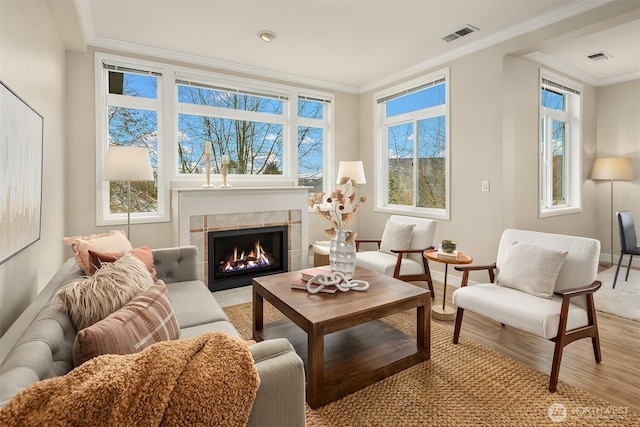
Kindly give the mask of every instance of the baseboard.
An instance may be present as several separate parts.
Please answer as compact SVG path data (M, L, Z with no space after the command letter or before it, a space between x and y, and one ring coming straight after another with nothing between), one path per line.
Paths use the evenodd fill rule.
M454 287L459 288L461 284L462 278L461 276L452 275L450 272L448 275L447 284ZM442 272L431 269L430 273L433 280L442 283L444 282L444 272ZM480 283L470 280L469 279L468 284L475 284ZM487 279L488 282L488 276Z
M599 259L600 263L611 263L611 254L607 254L601 253ZM635 268L640 268L640 257L634 257L631 265ZM627 267L629 260L629 255L625 255L622 262L622 266ZM619 258L620 254L614 254L613 259L613 265L617 265Z

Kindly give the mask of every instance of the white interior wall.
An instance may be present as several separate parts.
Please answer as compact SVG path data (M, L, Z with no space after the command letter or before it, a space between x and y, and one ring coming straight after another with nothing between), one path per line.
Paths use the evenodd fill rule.
M542 219L538 217L538 118L539 64L525 58L511 58L498 47L469 55L450 63L450 83L451 89L450 112L451 176L451 220L439 220L434 245L444 238L456 240L460 250L472 256L475 263L489 263L494 261L501 233L506 228L520 228L558 233L595 237L595 213L592 208L594 197L588 177L595 153L596 93L593 87L585 85L583 93L583 202L586 208L580 213L551 217ZM361 136L360 151L370 171L373 167L373 91L361 96L360 107ZM366 211L360 220L361 228L367 230L367 237L381 236L388 214ZM480 191L482 180L490 180L490 193ZM432 265L434 270L443 270L441 265Z
M67 233L72 235L79 234L83 235L104 232L117 227L112 226L98 227L95 220L95 179L75 179L75 177L95 177L95 123L94 52L91 48L87 53L67 52L67 79L69 83L67 108L69 120L69 129L66 150L67 156L72 160L74 167L66 183L68 197L67 202L68 214L66 224ZM335 99L335 136L336 152L335 171L340 160L352 160L358 158L358 147L356 143L358 136L357 96L352 94L337 92ZM164 223L136 224L131 225L131 241L134 246L149 245L154 248L171 246L177 244L173 237L173 225L169 222ZM327 239L321 231L328 226L316 215L310 215L310 241ZM202 67L193 67L215 72L221 71ZM143 58L153 61L155 58ZM326 178L335 181L335 177Z
M43 176L41 237L39 241L0 265L0 334L4 333L15 319L46 284L60 266L64 258L64 248L60 240L63 236L65 191L64 180L65 158L64 154L65 82L64 50L47 6L41 2L0 1L0 79L44 118L43 154L44 158Z
M610 198L611 183L607 181L591 181L590 186L597 202L593 207L596 213L597 222L594 227L597 238L601 240L603 246L602 251L603 261L610 262L611 247L610 238L611 223L613 226L613 251L615 263L620 250L620 241L615 215L615 211L626 210L633 212L637 232L640 232L640 79L597 88L597 157L631 157L634 171L634 180L628 181L614 181L613 186L614 203L613 208L613 221ZM634 265L640 266L640 260L634 259Z
M588 179L595 156L633 156L636 177L633 181L615 182L616 208L636 211L636 221L640 223L640 120L640 80L596 89L587 85L584 92L585 110L583 166L583 213L543 219L537 218L537 161L537 120L538 64L522 58L512 58L496 47L453 61L451 67L452 212L450 221L440 221L436 239L451 238L459 240L461 250L473 255L477 262L493 261L500 233L504 227L517 227L598 237L608 248L609 185ZM93 52L83 53L67 52L66 56L46 5L39 2L0 2L0 78L45 117L45 151L42 237L39 242L0 266L0 334L4 331L50 278L70 251L59 242L62 236L107 231L110 227L95 227L95 140ZM360 187L360 193L370 197L354 221L353 228L362 237L379 237L388 215L374 212L373 207L373 91L359 95L336 93L336 167L340 160L364 160L367 183ZM134 245L149 244L154 247L172 246L172 225L168 223L134 225L132 232ZM327 224L313 213L310 217L309 241L326 239L322 232ZM491 193L481 193L481 180L491 180ZM519 40L509 43L515 48Z

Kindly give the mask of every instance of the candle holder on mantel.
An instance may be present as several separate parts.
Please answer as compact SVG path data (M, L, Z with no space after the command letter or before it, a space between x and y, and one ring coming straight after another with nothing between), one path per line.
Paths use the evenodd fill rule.
M222 172L223 184L218 188L231 188L231 185L227 184L228 167L229 161L228 156L223 154L222 159L222 167L221 174Z
M215 185L211 184L211 159L212 155L209 153L210 154L205 153L205 168L206 180L206 184L202 185L202 188L215 188Z

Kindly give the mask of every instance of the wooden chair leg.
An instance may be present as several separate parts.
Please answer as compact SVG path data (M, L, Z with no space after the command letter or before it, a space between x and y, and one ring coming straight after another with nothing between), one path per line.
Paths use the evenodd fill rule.
M593 294L586 295L589 324L593 327L592 338L592 345L594 352L594 356L597 363L601 363L602 357L599 338L599 334L597 324L596 311L595 307Z
M555 346L548 390L552 393L556 391L563 350L565 346L570 342L566 334L566 330L569 307L569 298L564 298L561 306L558 331L556 337L552 340L555 341Z
M454 330L453 341L454 344L458 344L461 327L462 320L464 311L464 309L458 307L457 311Z
M427 280L426 280L428 284L432 299L435 299L435 294L433 284L432 277L430 273L430 269L427 260L423 256L423 265L425 273Z
M564 345L561 340L557 340L555 346L553 361L548 390L552 393L556 391L561 361Z
M432 280L430 274L427 281L429 289L431 294L431 298L434 299L435 299L435 294Z

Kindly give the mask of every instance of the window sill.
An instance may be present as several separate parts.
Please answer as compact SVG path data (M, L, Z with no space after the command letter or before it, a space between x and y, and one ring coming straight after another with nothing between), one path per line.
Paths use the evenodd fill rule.
M417 217L440 220L450 220L449 210L433 210L419 209L410 207L392 206L385 206L383 207L376 207L373 211L384 213Z
M139 224L154 223L169 222L170 220L169 215L165 215L157 214L153 215L137 216L133 216L133 213L130 219L130 224ZM111 216L108 218L103 218L98 220L96 226L117 226L126 225L127 221L127 217L126 214L116 216Z
M550 209L539 211L539 218L544 218L557 216L564 215L574 214L582 212L581 207L564 207L562 208Z

